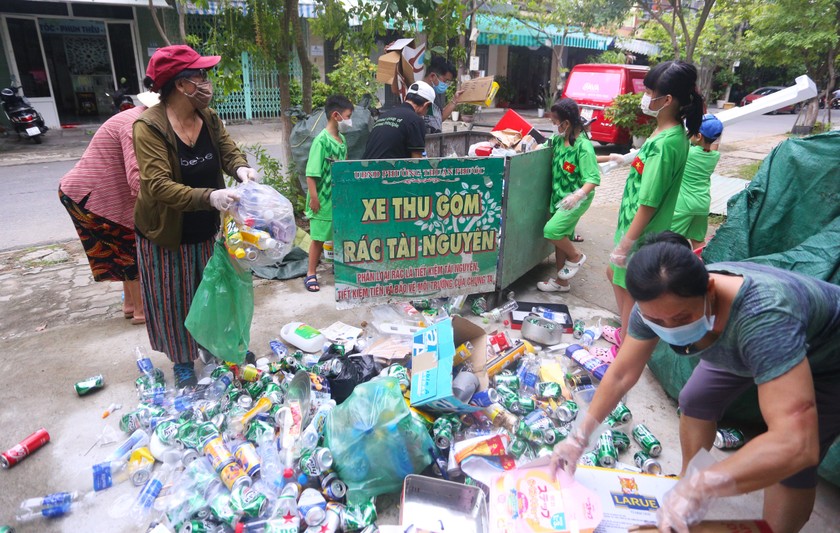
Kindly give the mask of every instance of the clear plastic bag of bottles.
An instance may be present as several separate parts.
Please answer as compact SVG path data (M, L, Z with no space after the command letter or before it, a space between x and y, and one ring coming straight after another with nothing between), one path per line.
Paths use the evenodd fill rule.
M348 487L347 499L349 504L360 503L380 494L399 491L406 475L419 473L432 462L431 451L434 445L425 427L411 416L405 401L397 377L383 377L358 385L346 401L332 409L326 420L324 445L332 451L336 472Z
M225 244L229 254L247 269L253 266L265 266L280 263L292 248L296 232L296 226L291 202L272 187L252 182L246 182L236 187L241 196L239 200L233 204L224 219Z

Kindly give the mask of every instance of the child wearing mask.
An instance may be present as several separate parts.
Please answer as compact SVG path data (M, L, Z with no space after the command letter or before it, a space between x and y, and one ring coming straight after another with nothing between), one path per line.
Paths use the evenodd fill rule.
M333 95L326 100L324 111L327 117L327 125L313 140L306 167L307 184L306 215L310 222L311 245L309 251L309 261L307 275L304 279L304 286L310 292L318 292L320 288L316 273L325 242L333 239L331 163L347 159L347 147L344 135L352 126L353 104L345 96Z

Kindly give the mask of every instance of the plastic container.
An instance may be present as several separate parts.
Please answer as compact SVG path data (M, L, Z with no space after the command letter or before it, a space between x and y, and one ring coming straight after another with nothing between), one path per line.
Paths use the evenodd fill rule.
M323 254L325 262L330 263L334 262L334 241L325 241L323 247Z
M283 340L306 352L314 353L320 351L326 341L326 337L318 330L301 322L292 322L285 325L281 330L280 335Z

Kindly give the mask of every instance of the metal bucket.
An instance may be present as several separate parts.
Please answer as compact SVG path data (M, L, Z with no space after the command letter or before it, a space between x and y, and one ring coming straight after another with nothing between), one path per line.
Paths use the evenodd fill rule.
M484 492L478 487L417 475L410 475L405 478L402 496L400 522L402 526L414 525L418 528L424 528L433 531L456 531L460 533L487 533L489 529L489 516Z

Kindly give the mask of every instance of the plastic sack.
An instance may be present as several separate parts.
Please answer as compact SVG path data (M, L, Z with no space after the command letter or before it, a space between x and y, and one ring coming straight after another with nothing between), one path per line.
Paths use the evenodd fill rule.
M378 376L379 372L373 356L367 355L353 355L348 357L344 357L337 354L331 354L320 357L319 364L332 359L340 358L343 364L341 372L337 376L329 378L331 398L339 404L343 403L350 396L357 385L361 383L366 382Z
M348 486L347 500L349 504L360 503L376 495L399 491L407 475L420 472L432 462L431 451L434 445L425 427L411 416L396 378L386 376L358 385L346 401L332 409L325 423L325 446L331 450L334 458L334 468L339 476Z
M291 202L270 186L263 185L249 181L237 186L236 190L240 192L241 198L233 204L225 217L225 245L229 253L246 269L256 266L274 265L281 262L293 247L296 231L293 207Z
M229 258L225 247L217 240L213 255L204 269L203 276L192 302L185 322L185 326L197 343L218 358L236 364L243 364L250 341L250 329L254 307L254 296L251 272L239 269Z

